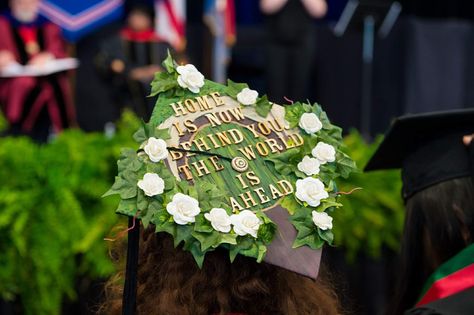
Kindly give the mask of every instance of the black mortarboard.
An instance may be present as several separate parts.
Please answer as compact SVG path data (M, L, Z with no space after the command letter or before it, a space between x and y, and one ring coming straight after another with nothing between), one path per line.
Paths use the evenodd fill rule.
M474 109L469 109L402 116L395 120L384 139L366 166L364 171L398 168L402 168L403 196L405 200L415 193L428 187L447 180L469 176L474 174L474 163L473 159L474 143L467 147L463 142L463 135L474 134Z

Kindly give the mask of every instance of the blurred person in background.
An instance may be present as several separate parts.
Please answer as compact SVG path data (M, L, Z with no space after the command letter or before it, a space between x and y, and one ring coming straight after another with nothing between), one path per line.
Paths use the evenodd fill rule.
M406 206L406 220L401 245L400 270L397 276L398 284L393 298L393 302L387 313L391 315L469 315L474 313L474 146L470 136L474 131L474 109L460 111L442 112L408 116L397 119L365 169L370 170L401 168L403 187L402 191Z
M323 18L327 11L327 4L325 0L260 0L260 8L265 15L267 39L267 63L266 72L267 92L271 101L282 102L285 97L294 100L307 100L307 93L308 81L310 77L312 61L315 50L315 36L313 28L313 18Z
M97 65L106 78L111 80L114 87L113 92L113 100L122 107L129 106L143 119L148 120L154 106L154 99L145 97L150 94L150 84L153 79L156 72L162 71L160 64L166 57L168 49L171 49L170 45L160 39L156 34L153 25L153 9L145 5L135 5L131 9L126 19L126 25L122 28L118 34L105 41L101 48L97 61Z
M10 125L10 129L6 134L17 135L28 135L37 141L42 142L46 141L52 132L59 132L75 123L75 112L73 107L70 83L66 73L60 72L45 76L31 77L27 76L4 78L0 78L0 104ZM0 16L0 70L17 65L31 65L42 66L58 58L65 58L67 55L64 42L59 28L39 15L39 0L10 0L9 5L11 9Z

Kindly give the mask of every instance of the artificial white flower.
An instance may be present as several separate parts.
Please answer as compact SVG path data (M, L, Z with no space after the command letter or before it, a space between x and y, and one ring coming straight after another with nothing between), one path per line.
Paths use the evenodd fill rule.
M333 225L332 222L333 220L334 219L325 212L322 212L312 211L312 219L315 225L318 227L322 230L332 229Z
M308 176L315 175L319 173L320 169L320 164L318 159L310 157L311 156L306 156L301 160L303 161L299 162L297 166L298 170L304 173Z
M153 137L150 137L147 141L145 147L144 145L144 150L152 162L158 162L168 157L168 153L167 146L166 142L162 139L158 139Z
M204 216L207 220L211 222L212 227L216 230L221 232L228 233L231 229L231 222L230 217L227 213L225 209L219 208L213 208L209 213L205 213Z
M243 88L237 95L237 101L243 105L253 105L256 103L258 96L258 92L254 90L252 90L248 88Z
M300 179L296 181L296 189L295 196L301 201L308 203L309 206L315 207L319 206L322 199L328 198L328 193L325 189L323 182L316 178L308 177L304 179Z
M325 164L328 162L334 162L336 153L335 149L333 146L323 142L319 142L312 150L312 155L319 160L320 164Z
M199 202L194 198L190 196L180 193L176 193L173 197L171 202L167 204L166 209L168 213L172 215L175 222L180 225L185 225L189 223L195 222L195 218L201 211L199 207Z
M248 210L242 210L239 214L235 214L230 217L231 222L232 222L235 233L241 236L249 234L255 238L257 237L258 230L262 222L252 211Z
M165 185L164 181L158 174L152 173L146 173L143 178L143 179L138 181L137 186L144 191L145 195L152 197L153 196L158 195L163 193Z
M318 117L315 113L304 113L300 118L299 122L299 126L307 133L309 134L313 134L317 132L322 129L322 124Z
M195 66L191 64L189 64L182 66L178 66L176 69L179 75L177 79L178 84L183 88L187 88L194 93L199 93L200 89L204 84L204 76L197 70Z

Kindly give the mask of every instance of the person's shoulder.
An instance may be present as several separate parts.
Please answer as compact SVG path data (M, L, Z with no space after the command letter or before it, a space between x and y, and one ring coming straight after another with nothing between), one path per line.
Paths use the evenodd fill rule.
M461 315L472 315L474 308L474 287L473 287L457 293L444 298L440 299L417 308L412 309L407 311L404 315L450 315L454 314Z

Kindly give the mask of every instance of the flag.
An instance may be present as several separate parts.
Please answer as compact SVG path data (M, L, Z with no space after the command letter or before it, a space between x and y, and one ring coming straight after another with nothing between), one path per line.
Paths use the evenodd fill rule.
M184 51L186 44L185 30L186 24L186 5L185 0L155 0L156 32L158 37L169 43L176 51Z
M235 43L236 37L235 9L234 4L234 0L206 0L204 3L204 21L208 26L213 37L212 60L212 80L223 84L227 78L227 66L231 57L231 46Z
M124 0L83 0L79 1L63 0L44 0L40 2L40 13L54 23L62 28L64 37L69 41L75 42L82 37L98 28L123 16Z

